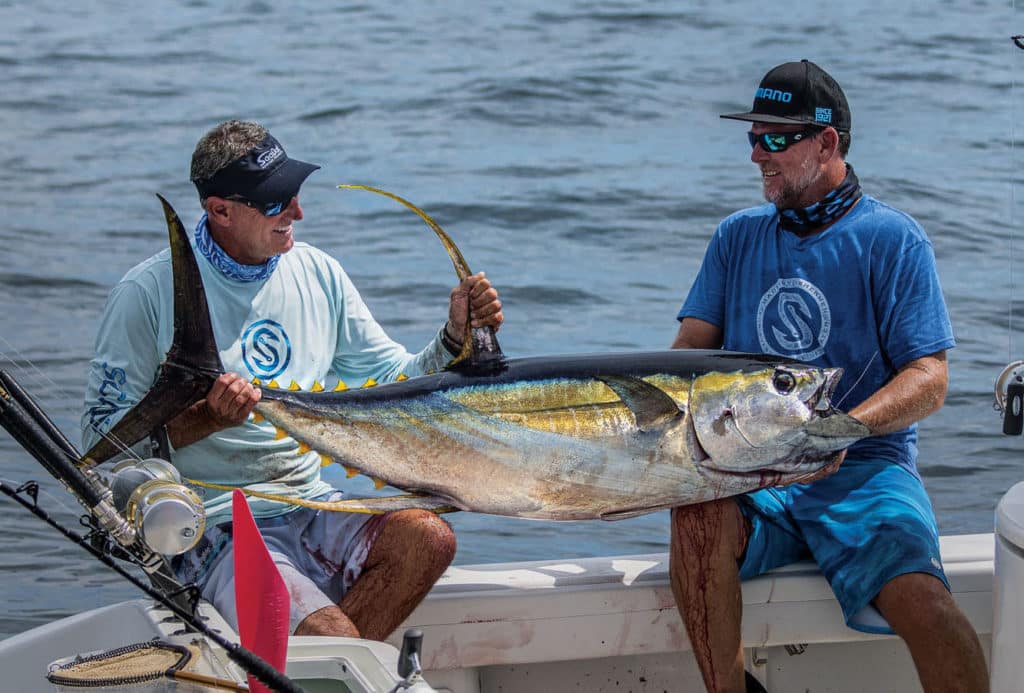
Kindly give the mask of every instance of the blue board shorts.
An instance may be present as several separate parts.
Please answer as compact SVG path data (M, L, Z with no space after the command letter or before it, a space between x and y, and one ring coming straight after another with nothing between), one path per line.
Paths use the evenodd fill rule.
M940 559L938 531L931 504L920 478L905 467L888 461L847 459L835 474L808 484L766 489L737 497L739 507L752 526L747 548L740 565L740 579L747 579L800 560L814 560L830 584L842 608L847 626L864 632L889 634L893 632L871 603L885 583L902 574L918 572L936 576L950 589Z
M371 548L383 527L384 516L317 510L300 507L295 511L269 518L256 519L256 524L289 592L291 602L289 620L292 633L307 616L322 608L338 604L359 577ZM202 598L210 602L237 632L238 626L235 592L234 554L232 547L232 523L226 521L207 530L196 547L172 561L172 567L183 582L196 584L200 588ZM344 494L337 491L313 499L320 501L340 500Z

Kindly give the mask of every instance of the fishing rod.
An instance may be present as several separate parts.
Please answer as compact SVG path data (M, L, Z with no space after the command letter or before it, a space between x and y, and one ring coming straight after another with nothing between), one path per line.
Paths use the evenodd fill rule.
M0 480L0 491L17 502L37 517L57 530L74 543L80 546L105 565L133 584L147 595L171 611L186 624L224 649L229 658L266 685L279 693L303 693L303 689L253 652L228 640L206 625L188 610L182 608L165 594L142 581L124 569L105 553L94 546L92 540L62 525L39 506L37 500L38 484L34 481L15 488ZM196 590L193 586L182 590ZM31 501L23 496L30 496ZM195 595L193 601L199 598Z
M126 548L134 546L137 538L135 530L114 507L112 491L94 473L81 470L75 465L78 455L74 447L46 415L26 391L5 371L0 368L0 424L53 476L60 481L113 538ZM153 557L149 556L145 562L151 570L155 569Z
M115 502L115 491L94 471L81 469L74 464L81 456L28 393L5 371L0 368L0 425L80 502L90 512L81 520L91 531L85 537L58 523L38 503L39 484L32 480L16 488L0 480L0 491L14 500L169 610L187 626L223 648L230 659L277 693L302 693L302 688L253 652L228 640L205 625L197 615L198 596L194 586L182 586L174 577L165 557L148 545L150 540L158 544L182 545L179 536L168 540L165 533L147 531L147 519L165 515L168 508L180 518L182 507L188 512L188 504L181 504L181 496L174 497L175 484L141 468L113 477L115 482L127 480L142 481L130 495L126 507L134 515L131 522L116 507L124 503L125 492L120 493L121 503ZM161 590L143 582L116 563L111 554L140 567ZM203 525L186 525L182 529L201 532ZM164 512L145 513L161 504Z

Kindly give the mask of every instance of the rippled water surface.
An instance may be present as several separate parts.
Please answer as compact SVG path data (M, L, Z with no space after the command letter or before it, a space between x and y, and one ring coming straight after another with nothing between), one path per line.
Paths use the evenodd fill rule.
M728 212L761 200L742 124L718 119L718 113L746 108L761 74L778 62L807 57L825 66L843 85L854 111L854 144L849 158L867 191L916 216L931 234L958 339L947 406L922 426L921 468L945 533L989 531L996 499L1020 477L1020 439L1002 437L991 404L992 381L1009 359L1021 357L1021 223L1018 139L1024 56L1008 39L1024 30L1024 19L1006 2L907 2L881 10L876 2L791 2L780 14L757 2L474 2L373 4L160 2L0 2L0 239L6 251L0 264L0 351L19 378L73 440L96 323L108 290L129 267L167 244L156 193L167 195L190 227L199 211L187 174L192 147L207 127L232 116L265 122L294 156L324 164L302 190L305 216L296 233L340 258L389 334L417 350L440 324L453 275L441 248L416 218L380 197L334 189L342 181L383 186L421 204L458 240L473 269L484 269L501 290L508 319L499 336L508 355L662 348L675 335L675 316L716 222ZM135 590L9 500L0 502L0 637L75 611L136 595ZM538 523L464 514L451 517L461 539L457 563L656 551L667 547L667 516L660 513L617 523ZM0 434L0 479L42 481L44 507L75 524L78 508L6 434Z

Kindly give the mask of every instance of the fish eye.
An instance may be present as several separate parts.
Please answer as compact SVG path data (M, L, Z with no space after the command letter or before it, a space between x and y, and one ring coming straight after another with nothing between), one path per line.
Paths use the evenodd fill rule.
M797 382L794 375L786 371L778 370L773 374L773 385L780 394L786 395L790 393L795 389Z

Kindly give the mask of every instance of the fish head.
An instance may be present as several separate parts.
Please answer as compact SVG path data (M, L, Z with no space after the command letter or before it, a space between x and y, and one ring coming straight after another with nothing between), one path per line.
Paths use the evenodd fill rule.
M784 363L751 371L706 373L693 379L688 405L694 439L698 444L694 461L711 470L745 473L767 471L796 476L804 475L817 470L834 460L837 452L870 433L865 425L834 408L831 397L842 374L842 369Z

